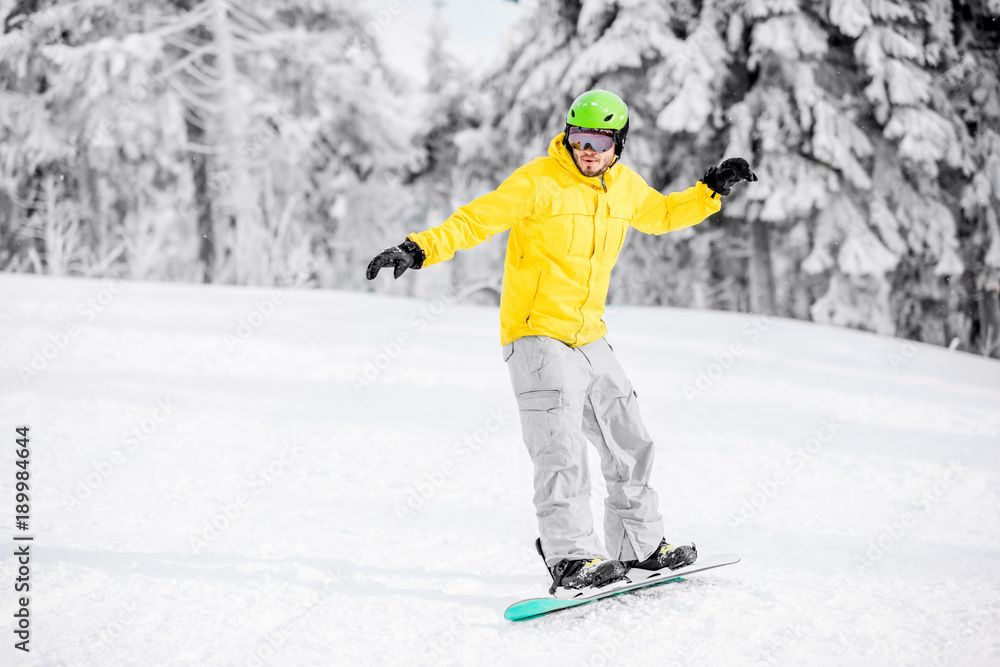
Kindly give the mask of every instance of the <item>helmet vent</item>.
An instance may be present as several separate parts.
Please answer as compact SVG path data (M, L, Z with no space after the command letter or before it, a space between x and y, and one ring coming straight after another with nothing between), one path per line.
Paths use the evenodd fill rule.
M571 117L574 117L575 119L575 112L576 111L572 110L570 112Z
M604 119L605 122L607 122L611 120L613 118L614 114L608 114Z

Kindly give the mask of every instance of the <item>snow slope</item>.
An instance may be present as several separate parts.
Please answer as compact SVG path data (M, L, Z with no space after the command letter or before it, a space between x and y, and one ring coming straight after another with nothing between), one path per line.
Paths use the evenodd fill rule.
M12 546L14 426L29 424L32 438L32 652L13 650L13 548L4 549L2 580L3 665L968 665L1000 664L1000 363L937 348L807 323L714 312L627 308L608 312L609 338L636 388L646 426L659 444L654 480L672 541L696 541L702 554L738 551L743 563L673 584L516 625L502 620L508 603L544 593L549 579L532 548L535 531L529 464L501 351L497 309L351 293L57 279L0 274L0 383L2 514L0 540ZM602 511L603 488L593 456L595 517Z

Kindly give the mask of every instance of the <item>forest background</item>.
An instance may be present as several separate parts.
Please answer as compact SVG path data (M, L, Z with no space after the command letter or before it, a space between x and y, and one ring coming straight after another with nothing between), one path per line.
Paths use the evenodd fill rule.
M465 302L498 304L506 234L404 280L364 280L365 265L380 250L441 222L458 207L494 188L518 166L544 153L575 96L592 87L616 91L630 107L630 133L624 161L664 194L686 188L726 156L748 159L761 181L735 188L720 214L693 228L657 237L630 231L612 279L609 304L664 305L774 314L890 334L1000 358L1000 0L532 0L487 72L475 72L453 55L439 11L429 26L430 49L412 55L426 63L427 80L417 82L387 64L382 45L390 22L407 22L407 0L68 0L0 0L0 271L248 285L296 285L436 297L449 289Z

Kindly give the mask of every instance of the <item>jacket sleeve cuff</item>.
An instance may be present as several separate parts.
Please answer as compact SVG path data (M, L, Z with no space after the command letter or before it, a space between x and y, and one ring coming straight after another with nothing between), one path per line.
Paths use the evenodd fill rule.
M695 191L698 199L705 207L713 212L718 212L721 208L721 203L722 197L709 188L704 182L699 180L696 184Z
M427 254L416 240L416 234L410 234L402 244L409 250L412 250L416 256L417 260L411 268L418 269L422 268L427 261Z
M426 255L423 249L413 240L412 241L408 236L401 245L406 251L412 253L415 257L415 262L411 268L416 269L422 268L426 260Z

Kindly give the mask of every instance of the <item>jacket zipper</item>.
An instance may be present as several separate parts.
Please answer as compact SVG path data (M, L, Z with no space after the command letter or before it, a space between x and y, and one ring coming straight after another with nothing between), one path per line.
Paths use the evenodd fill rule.
M580 308L581 324L574 337L574 343L578 344L580 335L586 323L583 311L587 306L591 293L591 280L593 276L593 262L597 252L597 237L596 216L597 212L595 210L594 245L594 249L590 259L590 264L586 284L587 294ZM607 193L607 188L604 179L603 172L599 177L600 182L605 193ZM599 199L598 204L598 211L603 204ZM606 243L606 237L607 231L605 231L605 245Z

